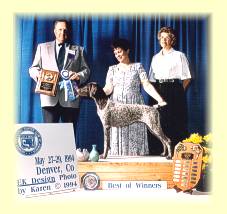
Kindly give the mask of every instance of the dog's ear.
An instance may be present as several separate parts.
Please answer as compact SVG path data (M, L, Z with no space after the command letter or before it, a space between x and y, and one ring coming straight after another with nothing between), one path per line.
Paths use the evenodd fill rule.
M90 85L89 89L90 95L89 93L90 97L94 97L95 93L96 95L97 87L97 83L94 82L90 83L89 87Z

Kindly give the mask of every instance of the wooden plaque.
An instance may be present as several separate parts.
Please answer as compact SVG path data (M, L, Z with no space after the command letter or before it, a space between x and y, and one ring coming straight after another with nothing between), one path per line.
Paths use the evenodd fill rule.
M199 144L187 143L178 143L175 148L173 160L173 181L175 185L175 187L183 191L191 190L194 186L195 187L198 182L200 178L201 173L202 161L203 153L203 149Z
M55 71L47 70L43 69L41 73L40 79L39 77L35 90L35 93L39 93L44 94L50 96L56 96L57 84L58 84L59 72Z

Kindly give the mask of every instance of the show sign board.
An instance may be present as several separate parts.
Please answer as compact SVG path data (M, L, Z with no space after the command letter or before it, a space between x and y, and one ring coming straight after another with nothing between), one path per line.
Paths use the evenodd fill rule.
M79 188L79 176L77 171L76 150L73 126L71 123L44 123L40 124L16 124L16 131L15 142L17 173L17 193L22 196L29 197L46 194L52 194L58 192L72 191Z
M137 191L141 190L145 191L160 190L166 190L167 188L167 181L103 181L102 185L102 189L107 190L137 190Z

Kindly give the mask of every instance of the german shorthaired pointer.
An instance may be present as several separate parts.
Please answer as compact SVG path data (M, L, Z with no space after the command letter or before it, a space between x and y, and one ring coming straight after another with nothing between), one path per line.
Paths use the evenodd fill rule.
M145 123L148 127L150 132L156 136L163 144L163 152L160 156L166 156L167 159L171 159L172 156L171 151L171 143L170 139L165 136L161 128L158 109L146 105L134 104L127 104L115 103L110 101L108 97L103 90L98 84L94 82L90 82L85 86L78 89L78 95L84 97L88 97L93 98L97 106L97 112L99 116L103 126L104 134L104 152L101 156L101 158L106 158L110 147L110 127L119 127L126 126L135 122L141 122ZM166 153L168 149L167 156Z

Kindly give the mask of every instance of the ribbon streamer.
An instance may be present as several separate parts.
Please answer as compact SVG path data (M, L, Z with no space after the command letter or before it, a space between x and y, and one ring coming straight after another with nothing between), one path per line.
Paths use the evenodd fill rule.
M64 89L65 93L65 101L72 101L76 99L76 96L78 87L76 82L74 81L69 80L69 71L67 70L62 70L61 73L60 73L63 80L59 82L60 88L60 90Z

